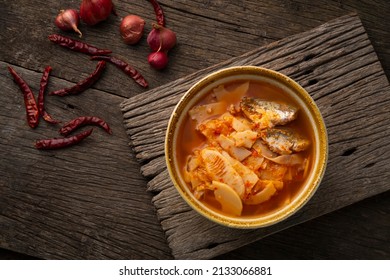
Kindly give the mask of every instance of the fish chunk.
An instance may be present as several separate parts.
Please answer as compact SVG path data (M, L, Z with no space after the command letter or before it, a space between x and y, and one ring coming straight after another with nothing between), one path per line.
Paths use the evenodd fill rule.
M300 152L306 150L310 144L310 141L294 131L288 128L272 128L266 130L261 133L260 137L264 141L271 151L282 155L286 155L291 154L294 152Z
M257 124L260 129L271 128L275 127L277 125L283 125L288 123L296 119L298 111L296 107L282 103L272 101L268 101L256 98L247 97L243 97L240 103L240 107L245 116Z

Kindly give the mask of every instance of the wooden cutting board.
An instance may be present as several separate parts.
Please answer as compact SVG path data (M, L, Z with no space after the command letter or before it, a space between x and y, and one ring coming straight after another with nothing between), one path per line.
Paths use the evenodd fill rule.
M390 86L358 15L353 14L338 18L309 31L260 47L242 55L126 100L121 105L125 128L137 157L142 164L141 173L149 179L148 190L154 194L153 202L173 255L176 259L208 259L258 240L266 236L341 208L390 189L390 120L389 116L390 100ZM323 115L328 130L329 142L329 157L327 169L323 181L311 201L296 214L280 224L265 228L253 230L244 230L228 228L213 223L198 214L185 203L171 183L165 164L164 153L164 138L168 120L173 109L183 94L198 80L211 72L225 67L237 65L252 65L265 67L278 71L293 78L311 94Z

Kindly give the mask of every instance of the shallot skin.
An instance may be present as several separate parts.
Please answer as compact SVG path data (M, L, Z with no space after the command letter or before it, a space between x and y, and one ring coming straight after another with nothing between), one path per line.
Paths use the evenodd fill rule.
M80 7L80 18L88 25L94 25L102 21L107 19L108 17L112 12L113 8L113 4L111 0L83 0Z
M166 52L173 48L176 44L177 39L176 36L175 32L168 28L161 26L157 24L153 24L153 28L148 35L147 40L147 42L150 48L154 51L164 51Z
M168 57L166 53L161 51L156 51L158 52L153 52L148 55L148 61L150 65L154 68L158 70L162 70L163 69L167 66L168 62Z
M55 25L60 29L64 31L68 31L73 30L79 34L79 37L82 37L82 34L78 27L80 21L78 11L74 9L68 9L64 10L61 10L55 20Z
M120 28L120 32L123 39L126 44L133 45L139 42L143 35L145 22L142 18L136 15L126 15L121 22Z

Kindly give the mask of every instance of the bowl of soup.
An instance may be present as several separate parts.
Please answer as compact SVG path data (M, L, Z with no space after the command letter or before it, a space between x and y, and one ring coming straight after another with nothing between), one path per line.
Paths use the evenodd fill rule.
M173 184L183 199L196 211L211 221L230 227L241 228L258 228L275 224L291 216L307 203L319 186L325 171L328 154L328 145L326 127L320 111L308 92L292 79L276 71L254 66L238 66L222 69L212 73L196 82L183 96L174 109L168 124L165 142L165 154L167 167Z

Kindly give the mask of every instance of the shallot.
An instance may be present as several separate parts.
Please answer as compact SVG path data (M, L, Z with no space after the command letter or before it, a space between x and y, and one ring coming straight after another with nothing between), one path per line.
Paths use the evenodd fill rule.
M176 43L176 34L170 29L157 24L153 24L153 28L149 34L147 38L147 41L149 46L154 52L161 51L168 51L174 47Z
M166 53L161 51L156 51L158 52L153 52L148 55L148 61L150 65L154 68L158 70L164 69L167 66L168 62L168 57Z
M67 9L65 10L61 10L55 20L55 25L62 30L65 31L73 30L79 34L79 37L82 37L82 34L78 27L80 21L79 19L79 15L77 11L73 9Z
M82 2L80 8L80 16L83 21L87 24L90 25L94 25L102 21L107 19L110 14L111 14L113 9L113 5L112 0L82 0Z
M120 32L123 39L126 44L130 44L131 45L136 44L140 40L143 35L145 22L142 18L136 15L126 15L121 22L120 28Z

